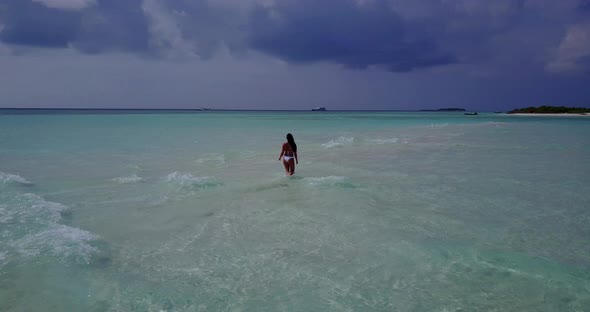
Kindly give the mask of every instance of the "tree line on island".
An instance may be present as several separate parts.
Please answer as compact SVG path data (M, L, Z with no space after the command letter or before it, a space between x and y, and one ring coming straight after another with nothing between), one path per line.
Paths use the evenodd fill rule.
M573 114L581 114L590 113L590 108L575 107L555 106L541 106L537 107L529 107L517 109L512 110L507 113L509 114L522 113L530 114L528 113L539 114L566 114L564 113Z

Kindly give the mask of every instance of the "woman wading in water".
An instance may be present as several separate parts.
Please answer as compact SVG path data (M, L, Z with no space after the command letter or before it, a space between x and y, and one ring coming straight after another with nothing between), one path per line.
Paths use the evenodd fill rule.
M297 151L297 146L292 135L293 134L288 133L286 137L288 142L283 143L281 153L279 157L279 160L283 159L283 164L285 168L287 175L293 175L295 170L295 164L298 164Z

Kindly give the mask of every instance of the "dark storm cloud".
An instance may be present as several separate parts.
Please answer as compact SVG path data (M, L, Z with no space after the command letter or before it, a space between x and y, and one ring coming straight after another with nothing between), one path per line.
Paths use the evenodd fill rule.
M8 2L0 6L0 17L4 27L0 35L0 40L6 43L35 46L54 47L66 47L70 41L76 37L79 31L80 20L80 16L77 12L73 12L61 10L50 9L41 4L29 1L15 0L8 0Z
M223 7L215 6L216 1L196 0L181 0L171 1L145 0L144 4L147 14L151 14L158 19L163 19L171 22L162 29L154 29L151 36L159 36L165 41L164 48L173 49L181 42L181 46L203 59L210 59L222 44L229 48L246 49L241 39L245 36L243 24L245 20L239 16L244 13L235 7Z
M94 53L109 50L117 50L134 51L139 52L148 50L149 46L149 39L148 22L141 6L141 0L99 0L96 6L88 9L81 12L82 17L80 27L80 31L74 42L75 47L85 52Z
M546 51L557 51L551 68L570 69L576 64L586 64L586 56L590 54L584 46L576 45L566 36L574 30L574 35L587 33L584 21L588 20L590 0L423 0L270 0L177 0L173 1L153 0L27 0L1 0L0 5L0 41L6 44L57 48L72 47L84 53L96 53L120 51L164 57L195 55L205 60L214 55L222 45L233 51L258 51L290 63L331 63L359 69L374 67L396 72L407 72L417 69L456 64L487 64L493 67L498 58L515 62L537 62L538 69L552 61Z
M71 45L84 52L93 53L110 50L145 51L148 47L149 34L147 28L147 21L141 9L141 0L100 0L92 7L68 10L49 7L41 3L27 0L6 0L0 7L0 21L3 26L0 36L0 40L6 43L19 45L43 47L64 48Z
M449 64L458 61L454 55L440 50L436 42L428 32L419 32L409 33L406 22L383 1L364 6L353 0L331 1L321 1L305 0L303 1L279 1L275 7L258 6L252 14L252 31L250 41L253 48L279 57L291 62L309 62L328 61L354 68L365 68L372 66L382 67L392 71L408 71L417 68Z
M578 4L577 9L581 10L582 11L590 11L590 1L586 0L587 1L582 1Z
M0 5L0 41L9 44L30 46L59 48L72 47L84 53L97 53L113 51L124 51L142 54L165 55L162 50L173 50L181 48L205 58L211 56L222 42L230 47L237 47L239 38L244 37L242 21L237 17L244 14L230 8L216 8L204 0L181 0L171 1L149 0L97 0L89 5L70 8L65 8L62 1L56 1L52 6L52 0L4 0ZM241 45L240 49L248 48Z

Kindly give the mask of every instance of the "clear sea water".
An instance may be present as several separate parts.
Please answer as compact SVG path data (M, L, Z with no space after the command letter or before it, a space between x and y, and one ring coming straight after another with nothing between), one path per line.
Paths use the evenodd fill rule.
M272 112L206 112L187 114L52 113L0 114L0 311L501 311L590 311L590 118L578 117L521 117L493 114L466 117L462 113ZM294 177L286 177L278 156L287 131L293 133L299 148L300 161Z

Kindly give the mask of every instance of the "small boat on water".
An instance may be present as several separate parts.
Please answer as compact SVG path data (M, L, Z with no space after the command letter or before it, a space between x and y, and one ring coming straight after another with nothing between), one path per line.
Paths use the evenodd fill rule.
M324 111L328 110L324 107L316 107L318 108L313 108L312 111Z
M478 115L478 113L476 112L472 112L474 113L464 113L464 115Z

